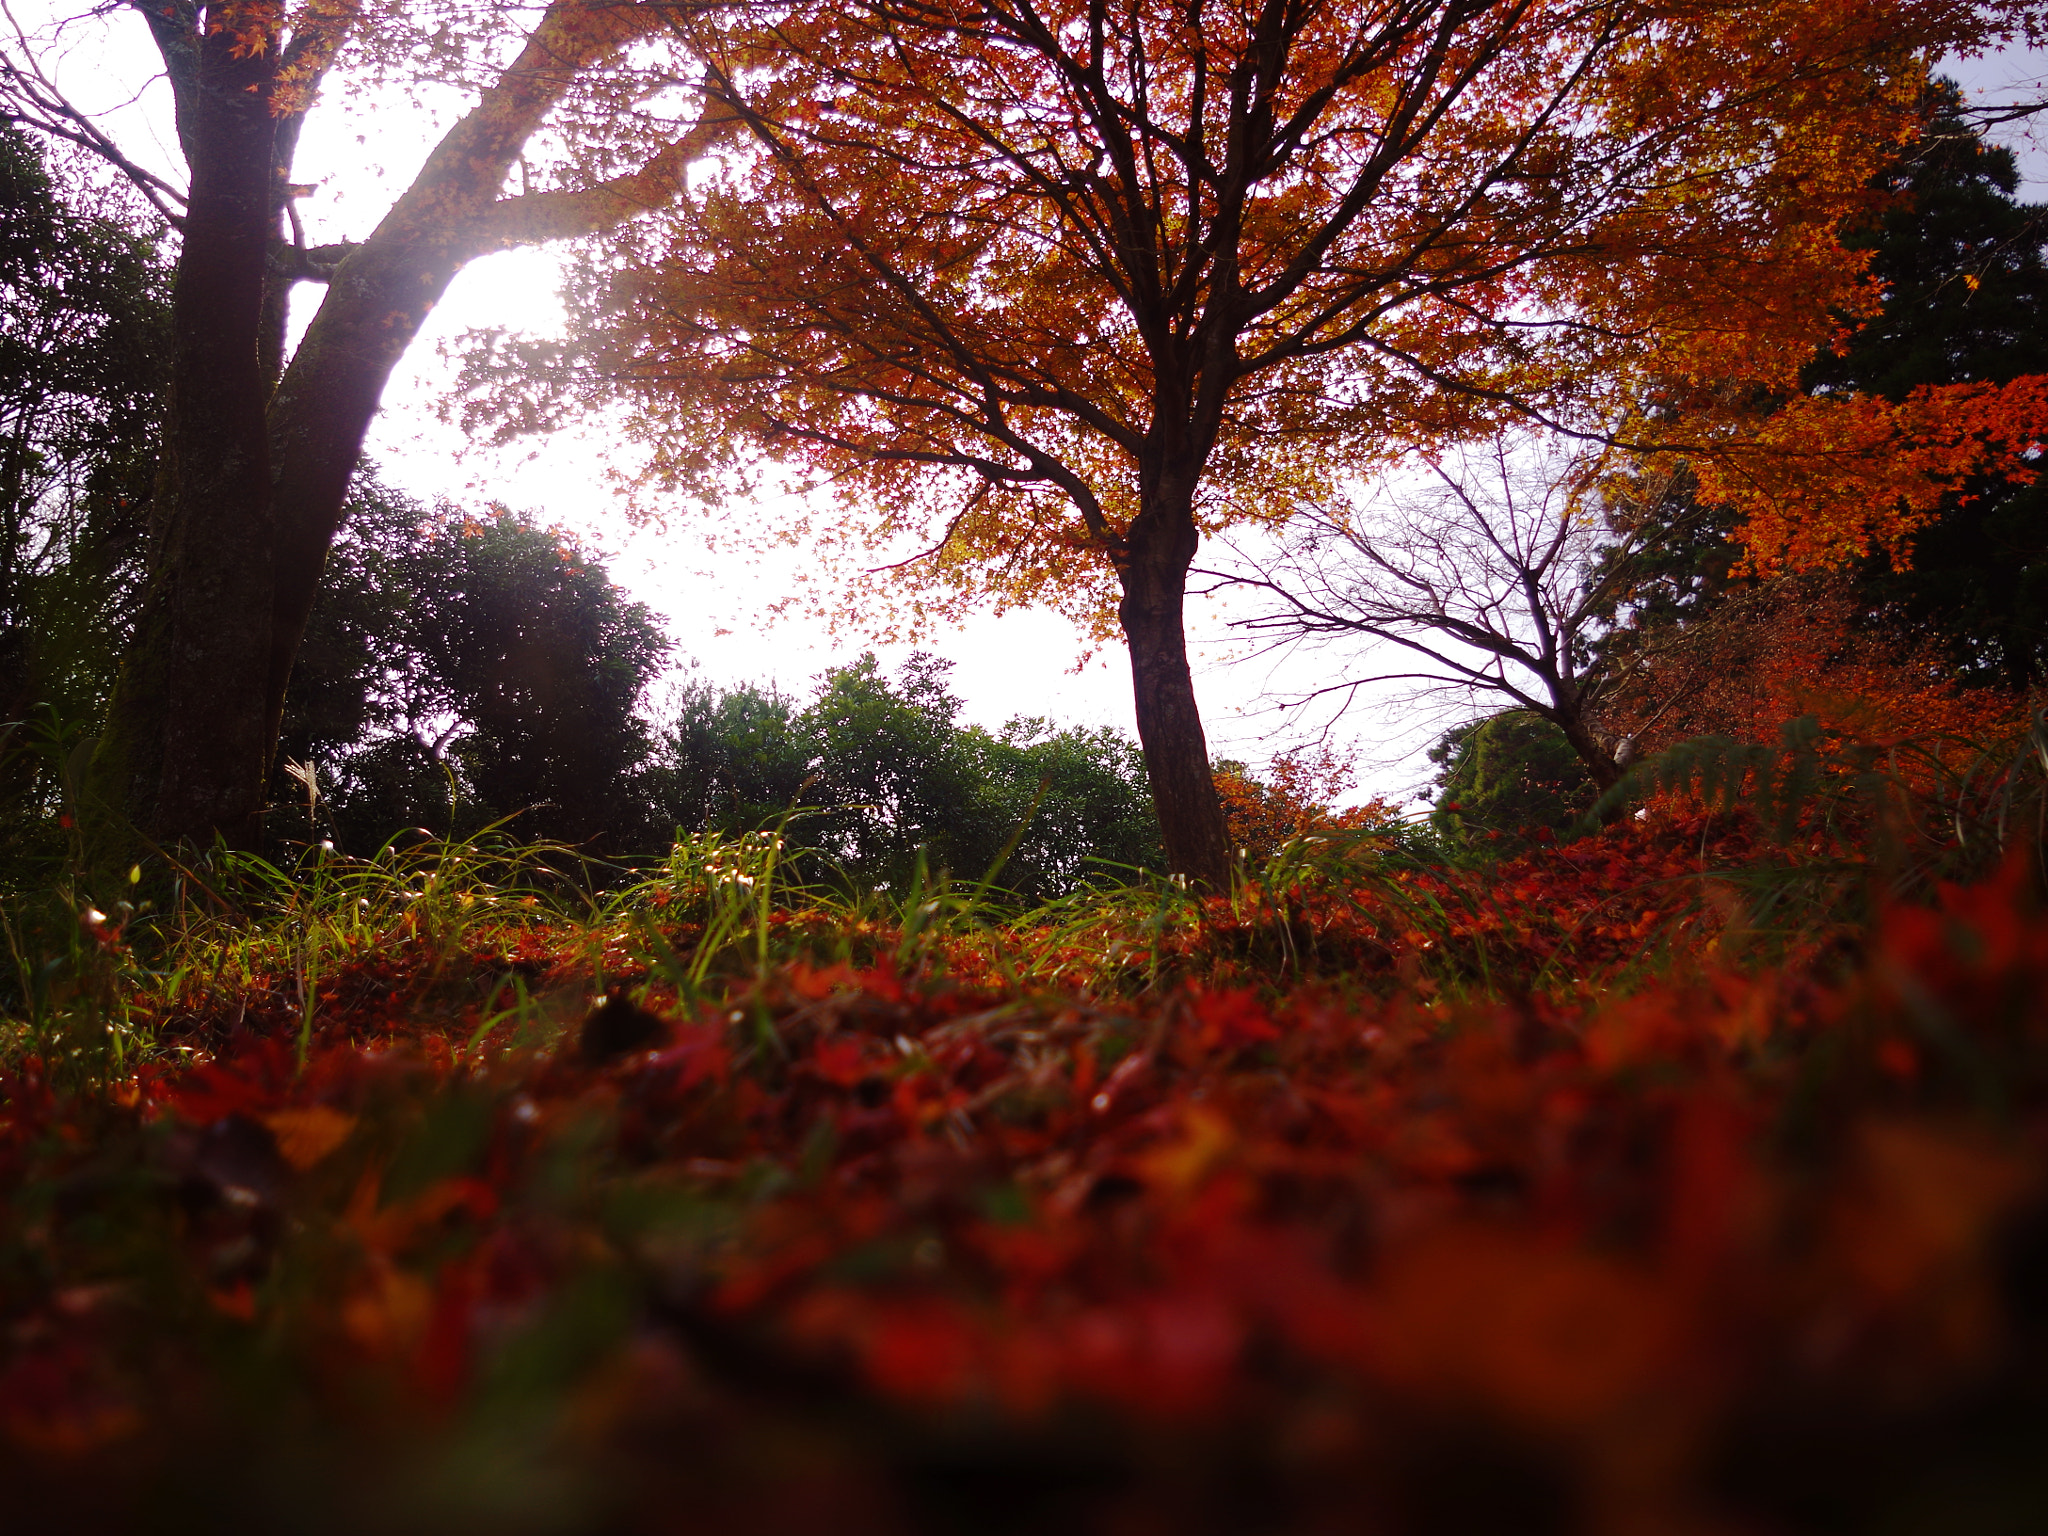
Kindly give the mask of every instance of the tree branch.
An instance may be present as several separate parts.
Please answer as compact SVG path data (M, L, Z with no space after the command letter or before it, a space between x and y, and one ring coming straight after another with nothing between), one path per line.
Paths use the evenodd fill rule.
M111 137L62 94L38 63L26 32L8 4L0 3L0 15L5 15L13 42L0 57L0 118L85 149L127 179L171 227L182 230L185 192L130 158Z
M589 188L529 193L496 201L474 218L464 232L463 243L469 256L601 232L673 201L684 190L688 165L709 153L721 139L741 125L739 117L722 107L708 104L696 124L634 171Z

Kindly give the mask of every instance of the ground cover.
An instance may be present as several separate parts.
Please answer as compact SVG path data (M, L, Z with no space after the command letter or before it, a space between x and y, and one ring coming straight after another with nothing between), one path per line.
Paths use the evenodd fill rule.
M313 850L293 873L190 869L178 923L146 954L139 919L91 910L8 1056L0 1123L0 1475L26 1528L594 1531L2021 1531L2048 1509L2037 1447L2048 1424L2048 926L2028 859L1903 895L1836 827L1669 803L1582 840L1475 867L1415 864L1370 837L1292 849L1226 898L1136 887L998 920L980 892L928 882L883 906L778 887L778 839L687 843L653 876L578 909L532 865L465 843L361 865Z

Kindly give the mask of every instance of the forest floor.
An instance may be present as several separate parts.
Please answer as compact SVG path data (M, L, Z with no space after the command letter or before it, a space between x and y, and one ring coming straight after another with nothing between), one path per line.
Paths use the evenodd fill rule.
M1226 899L1128 889L1001 921L945 888L858 910L777 885L772 839L688 845L655 877L576 914L531 869L466 846L276 877L261 902L188 880L177 930L89 910L0 1061L0 1473L11 1529L587 1532L2024 1532L2048 1519L2048 928L2028 865L1891 900L1866 866L1766 843L1749 817L1659 813L1475 872L1413 867L1355 846L1282 861Z

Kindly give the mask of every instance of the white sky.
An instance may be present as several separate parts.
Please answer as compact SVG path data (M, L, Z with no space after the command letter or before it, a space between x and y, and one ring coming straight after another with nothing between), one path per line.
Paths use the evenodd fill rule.
M442 496L472 505L495 499L565 526L608 556L612 577L663 617L679 664L716 683L771 682L801 696L820 672L870 647L857 636L836 637L804 617L764 618L805 562L793 551L758 557L721 535L720 523L680 503L660 529L631 527L604 485L608 449L600 431L568 431L506 452L470 447L436 412L453 379L452 343L468 330L504 325L538 333L561 315L551 255L527 249L478 260L459 276L392 378L366 450L391 484L422 497ZM1120 646L1108 647L1076 673L1083 638L1057 614L1028 609L931 635L924 647L956 663L951 681L971 720L993 727L1018 714L1049 716L1058 722L1134 729L1127 662ZM337 89L308 117L294 176L320 188L299 206L312 242L364 236L461 104L451 98L442 112L381 101L366 109ZM140 19L126 11L105 21L87 17L65 27L55 73L75 102L105 114L129 154L181 183L166 91ZM1199 695L1213 751L1254 761L1303 739L1304 729L1277 718L1264 702L1271 688L1301 689L1319 682L1267 659L1229 663L1235 650L1215 602L1190 598L1189 627ZM1419 753L1445 722L1359 705L1343 719L1332 741L1358 751L1363 790L1405 795L1427 777ZM1974 97L1995 102L2025 95L2048 71L2038 55L2007 55L1949 66ZM82 0L11 0L10 9L32 31L83 8ZM2041 146L2013 136L2032 198L2048 198L2048 155ZM294 317L302 325L319 301L320 289L300 287ZM892 668L908 648L874 647Z

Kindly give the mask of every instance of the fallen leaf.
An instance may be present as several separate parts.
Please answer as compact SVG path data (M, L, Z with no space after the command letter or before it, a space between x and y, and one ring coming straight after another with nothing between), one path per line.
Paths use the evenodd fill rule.
M280 1154L295 1171L303 1172L318 1164L345 1142L358 1123L356 1118L325 1106L315 1105L304 1108L281 1110L259 1117L275 1136Z

